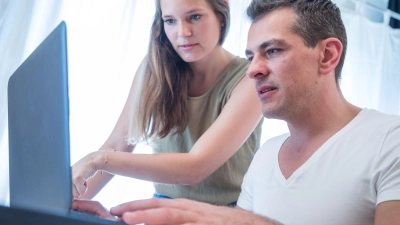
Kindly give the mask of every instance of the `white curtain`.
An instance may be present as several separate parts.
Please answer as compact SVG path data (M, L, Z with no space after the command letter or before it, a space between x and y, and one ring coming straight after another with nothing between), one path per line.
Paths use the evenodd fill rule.
M148 40L148 29L152 15L142 10L135 11L136 7L136 0L113 1L109 0L84 0L76 1L54 0L36 0L32 1L18 0L0 0L0 80L0 142L0 204L9 205L8 192L8 149L7 116L7 82L9 77L23 61L63 19L67 24L69 65L70 117L71 145L71 163L75 162L89 152L97 150L107 138L115 123L126 99L136 68L145 54ZM115 195L113 189L118 193L124 194L127 199L148 197L143 190L151 190L152 186L149 182L137 186L133 179L118 178L111 182L98 197ZM138 9L145 8L154 11L149 5L149 1L140 1ZM118 198L111 198L105 205L114 205L122 201Z
M35 0L37 1L11 0L0 0L0 203L7 204L8 200L8 148L7 115L7 84L9 76L13 73L20 64L46 36L51 29L55 27L61 7L61 2L57 1Z
M365 10L368 5L364 2L357 2L356 6L354 10L342 9L342 16L348 35L348 51L346 57L346 61L343 70L342 89L346 98L351 102L361 107L373 108L381 111L387 113L400 115L400 29L392 29L389 25L389 19L394 13L389 10L383 10L374 13L380 13L383 19L383 22L375 22L368 19L365 14Z
M153 0L126 0L122 1L102 0L82 0L78 1L62 0L0 0L0 205L8 205L8 151L7 118L7 82L9 77L20 64L61 20L65 20L67 24L69 64L70 102L71 162L75 162L89 152L97 150L104 142L113 128L126 99L135 70L146 52L149 36L149 29L154 10ZM342 9L343 19L347 29L349 44L348 52L343 72L342 89L346 98L353 103L362 107L374 108L389 113L400 115L400 35L398 30L391 29L387 24L387 20L382 23L370 22L359 10L361 6L354 10ZM151 197L153 190L151 183L123 177L116 177L96 196L96 200L102 202L107 208L126 201ZM233 53L244 57L249 23L245 15L245 9L251 0L229 0L232 18L231 28L224 47ZM271 137L287 131L286 123L276 120L265 120L262 142ZM136 152L150 153L150 149L142 145ZM390 12L385 12L386 18Z

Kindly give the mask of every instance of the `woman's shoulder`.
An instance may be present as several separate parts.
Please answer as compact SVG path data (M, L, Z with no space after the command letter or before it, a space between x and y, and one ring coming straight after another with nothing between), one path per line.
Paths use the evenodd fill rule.
M228 67L228 69L233 70L240 70L245 72L247 69L249 64L248 63L247 59L243 58L239 56L235 56L235 58L233 59Z
M221 85L225 86L227 88L229 87L233 89L243 78L246 74L247 68L248 68L248 64L247 60L238 56L236 56L230 63L225 71L223 76L221 80Z

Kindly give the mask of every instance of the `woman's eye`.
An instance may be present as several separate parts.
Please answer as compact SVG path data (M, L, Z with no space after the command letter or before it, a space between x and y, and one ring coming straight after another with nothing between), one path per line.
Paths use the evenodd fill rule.
M196 20L200 19L201 15L195 14L196 15L191 15L191 19Z
M169 25L173 24L174 22L174 20L172 19L167 19L163 21Z

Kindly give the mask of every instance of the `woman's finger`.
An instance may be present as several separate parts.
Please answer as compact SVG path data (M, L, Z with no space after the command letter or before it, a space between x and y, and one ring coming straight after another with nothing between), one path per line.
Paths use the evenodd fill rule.
M81 177L78 177L73 179L73 196L76 198L85 193L87 189L87 184L85 180Z

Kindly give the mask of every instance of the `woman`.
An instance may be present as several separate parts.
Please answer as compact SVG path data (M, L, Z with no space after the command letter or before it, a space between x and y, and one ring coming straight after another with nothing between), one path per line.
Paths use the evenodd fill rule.
M139 67L132 85L126 104L112 133L100 150L89 154L72 166L73 186L73 197L78 198L91 198L116 174L154 182L157 197L175 198L180 197L221 205L234 204L238 197L243 177L259 145L261 129L261 109L251 80L245 76L247 61L233 55L221 47L229 27L229 9L227 0L157 0L156 11L152 27L148 54ZM137 142L148 141L153 147L154 154L131 154Z

